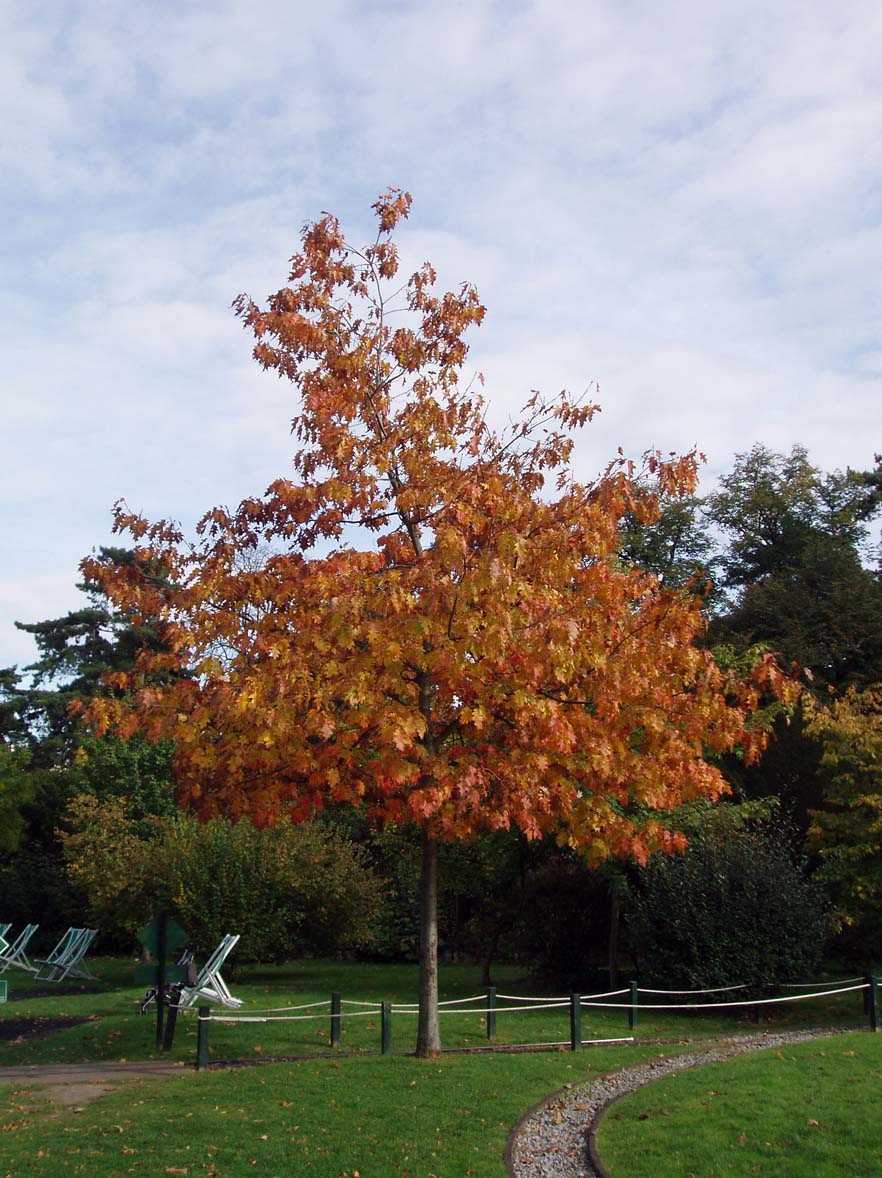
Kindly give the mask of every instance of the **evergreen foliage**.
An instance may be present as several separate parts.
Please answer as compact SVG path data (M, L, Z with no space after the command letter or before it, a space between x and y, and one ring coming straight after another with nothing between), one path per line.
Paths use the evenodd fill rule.
M709 816L704 832L694 834L684 855L655 859L639 872L632 893L627 921L631 949L643 980L666 988L695 989L747 984L749 993L762 993L765 986L804 980L816 968L826 943L827 927L824 899L808 878L794 850L789 832L779 823L742 823L731 807L721 806L719 815Z

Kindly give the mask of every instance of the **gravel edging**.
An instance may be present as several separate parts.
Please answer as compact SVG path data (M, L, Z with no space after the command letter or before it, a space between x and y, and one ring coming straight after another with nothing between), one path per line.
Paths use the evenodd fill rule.
M810 1030L759 1034L722 1041L717 1045L627 1066L592 1080L560 1089L525 1113L510 1132L504 1158L511 1178L610 1178L597 1153L595 1135L604 1112L614 1101L659 1078L684 1069L721 1061L749 1052L842 1033L839 1029L821 1028Z

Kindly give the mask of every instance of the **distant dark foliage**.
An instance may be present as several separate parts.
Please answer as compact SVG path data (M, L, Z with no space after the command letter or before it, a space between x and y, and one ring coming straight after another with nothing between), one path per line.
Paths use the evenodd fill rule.
M785 832L777 824L758 828L715 830L696 840L682 856L654 858L639 874L632 893L628 923L629 942L642 979L669 988L693 989L746 983L752 992L761 992L767 984L804 981L812 976L824 947L827 926L823 899L796 860Z

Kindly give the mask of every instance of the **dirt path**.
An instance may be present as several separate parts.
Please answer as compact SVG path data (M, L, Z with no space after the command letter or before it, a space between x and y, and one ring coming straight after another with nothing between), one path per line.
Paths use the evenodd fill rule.
M11 1084L18 1087L36 1088L34 1095L61 1109L75 1110L115 1090L120 1084L148 1078L180 1074L186 1069L184 1064L164 1060L155 1061L101 1062L82 1064L21 1065L0 1068L0 1085Z

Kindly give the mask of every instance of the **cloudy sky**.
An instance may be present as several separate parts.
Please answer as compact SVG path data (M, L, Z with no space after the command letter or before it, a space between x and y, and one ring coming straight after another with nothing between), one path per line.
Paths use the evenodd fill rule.
M581 390L596 380L603 411L579 444L579 471L588 478L621 446L637 456L648 447L706 452L705 487L757 440L779 451L801 442L821 468L870 466L882 443L879 421L882 386L882 9L876 0L821 2L562 0L322 0L128 2L55 0L45 7L0 0L0 165L4 443L0 474L4 557L0 571L0 666L31 661L36 647L12 625L62 614L84 601L74 588L80 557L109 539L110 509L119 497L146 514L192 521L216 503L234 504L290 470L289 422L296 411L296 390L259 371L229 303L242 290L261 300L284 283L303 222L331 209L357 243L373 235L370 204L390 183L411 190L415 203L401 246L414 265L430 258L447 284L473 280L489 310L469 357L498 412L515 412L532 388Z

